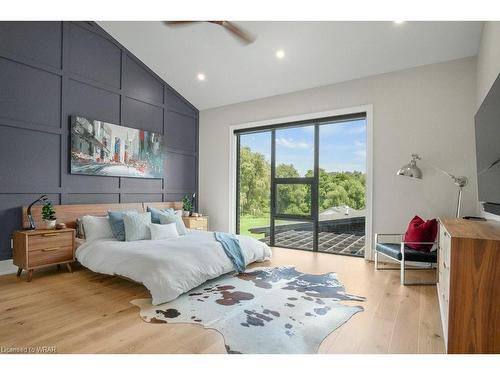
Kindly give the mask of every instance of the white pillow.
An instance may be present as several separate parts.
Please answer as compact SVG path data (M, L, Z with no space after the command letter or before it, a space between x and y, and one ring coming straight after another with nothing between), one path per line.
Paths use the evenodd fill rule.
M125 229L125 241L133 241L151 239L151 233L149 227L151 223L151 212L144 213L133 213L135 214L125 213L123 216L124 225Z
M180 237L179 236L179 234L176 228L176 223L164 224L157 224L151 223L149 229L150 227L151 235L151 239L154 240L171 239Z
M85 236L85 240L89 241L97 239L109 239L114 238L109 222L109 218L106 216L96 216L86 215L81 218L84 228Z

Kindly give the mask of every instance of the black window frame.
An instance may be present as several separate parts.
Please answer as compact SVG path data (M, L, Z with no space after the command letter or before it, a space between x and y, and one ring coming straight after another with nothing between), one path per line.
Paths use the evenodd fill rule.
M299 249L278 245L280 247L299 250L318 252L319 220L319 166L320 126L324 124L337 123L365 119L367 118L366 112L358 112L356 113L319 118L292 122L269 125L245 129L245 128L234 130L233 134L236 138L236 233L239 234L240 230L240 156L241 146L240 135L271 131L271 151L270 212L270 246L275 246L275 220L279 220L298 221L312 223L313 231L313 250ZM314 126L314 154L313 177L275 177L276 161L276 130L307 126ZM277 213L276 208L276 187L280 184L303 184L311 186L311 215L297 215Z

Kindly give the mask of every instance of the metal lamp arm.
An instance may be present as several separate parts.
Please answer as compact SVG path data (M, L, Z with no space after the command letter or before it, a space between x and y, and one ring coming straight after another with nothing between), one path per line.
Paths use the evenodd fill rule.
M455 216L458 218L460 217L461 206L462 202L462 189L466 186L468 182L468 178L464 176L456 176L428 162L422 161L424 163L430 166L440 172L448 176L452 181L458 188L457 203ZM412 155L413 160L423 160L417 153Z
M420 155L416 154L412 154L412 158L416 160L419 160L423 163L448 176L452 180L454 184L461 188L466 186L468 182L468 181L467 177L463 176L456 176L431 163L424 161Z

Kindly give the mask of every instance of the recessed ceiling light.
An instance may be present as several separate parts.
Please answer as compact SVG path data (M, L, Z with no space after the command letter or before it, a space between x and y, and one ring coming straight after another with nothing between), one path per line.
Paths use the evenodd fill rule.
M198 73L197 75L197 79L200 81L204 81L206 78L205 74L201 73Z
M394 23L400 25L398 24L402 24L406 21L402 20L398 20L394 21Z
M280 59L284 58L285 57L285 53L284 50L280 49L276 51L276 57Z

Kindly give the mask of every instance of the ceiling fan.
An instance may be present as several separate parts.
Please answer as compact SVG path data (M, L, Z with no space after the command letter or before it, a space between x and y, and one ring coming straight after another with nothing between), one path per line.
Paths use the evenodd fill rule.
M222 27L231 34L241 43L245 45L251 44L256 40L256 36L253 35L242 28L233 23L229 21L165 21L163 22L169 26L178 26L183 25L192 24L196 22L204 22L218 25Z

